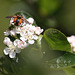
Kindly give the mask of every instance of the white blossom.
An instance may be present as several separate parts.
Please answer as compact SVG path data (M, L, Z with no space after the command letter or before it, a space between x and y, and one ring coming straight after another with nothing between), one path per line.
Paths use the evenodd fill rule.
M24 37L20 37L20 38L22 41L26 41L27 39L23 36Z
M15 58L16 54L16 52L14 51L10 51L9 56L11 58Z
M34 19L30 17L30 18L27 19L28 22L32 24L33 24L34 20Z
M21 49L24 49L27 45L27 43L23 41L21 41L17 39L14 41L14 45Z
M6 37L5 36L3 43L8 46L12 44L12 41L11 43L10 38Z
M34 44L35 41L33 40L28 40L29 45L30 44Z
M16 54L16 53L20 53L22 51L18 48L12 43L11 45L7 45L9 46L4 49L4 53L5 55L9 55L10 58L15 58Z
M72 42L71 45L73 47L75 47L75 42Z
M69 42L71 46L73 52L75 52L75 36L73 35L69 37L67 37L67 39Z
M11 18L10 23L10 25L14 25L14 18Z
M7 55L8 55L10 50L7 46L4 50L4 54Z
M16 34L15 30L11 30L10 33L11 36L15 36Z
M3 33L5 34L3 35L8 36L9 34L9 30L5 30L7 31Z
M40 33L44 32L42 31L44 30L39 27L36 27L35 33L38 35L40 35Z
M69 37L67 37L67 38L70 43L71 43L75 42L75 36L73 35Z
M16 53L20 53L22 51L20 50L25 48L30 44L34 44L36 40L39 40L39 42L41 38L39 38L39 36L43 31L44 30L39 27L35 26L32 25L34 21L34 19L30 17L30 18L27 19L27 21L31 24L29 24L25 22L21 23L21 25L20 26L16 26L10 30L6 30L8 31L4 32L4 35L8 36L9 35L15 38L16 39L12 42L13 41L9 39L12 39L8 37L5 37L3 43L4 41L5 46L6 44L7 46L4 50L4 54L7 55L9 55L10 58L15 58L16 57ZM14 25L14 18L11 18L10 23L12 25ZM18 34L21 36L17 37L17 35Z
M20 25L19 27L15 27L15 31L18 35L19 33L20 35L21 29Z
M37 40L39 37L36 35L34 35L31 37L35 40Z

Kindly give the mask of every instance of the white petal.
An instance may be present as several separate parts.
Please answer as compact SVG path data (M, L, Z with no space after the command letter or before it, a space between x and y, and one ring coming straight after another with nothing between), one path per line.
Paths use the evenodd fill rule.
M11 44L12 44L12 43L8 37L5 37L3 43L8 46Z
M24 41L28 40L24 38L26 37L21 37L19 38L23 41Z
M34 26L32 26L32 30L35 31L36 29L36 27Z
M14 24L13 21L14 23L14 18L11 18L10 23L10 24L14 25Z
M37 35L33 35L33 39L37 40L39 37Z
M21 51L21 49L16 49L16 53L20 53Z
M21 40L16 39L14 42L14 46L17 46L20 41Z
M13 30L11 30L10 33L11 36L15 36L15 31Z
M9 31L7 31L3 33L5 34L3 35L8 36L9 35Z
M11 58L15 58L16 54L16 52L14 51L10 51L9 56Z
M27 43L25 42L23 42L22 46L21 44L21 49L25 49L23 48L27 47Z
M33 40L29 40L28 43L30 44L34 44L35 41Z
M73 35L69 37L67 37L67 40L71 43L75 42L75 36Z
M28 18L27 21L32 24L33 24L34 20L33 18Z
M44 30L39 27L36 27L35 33L38 35L40 35L40 33L44 32L42 31Z
M4 50L4 54L7 55L9 54L9 48L7 46Z
M25 31L21 31L20 34L22 36L23 36L27 33Z
M15 29L17 34L19 34L21 30L21 28L20 27L16 27Z
M10 41L10 38L6 37L5 36L4 40Z
M72 44L71 42L71 47L75 47L75 42L73 42Z

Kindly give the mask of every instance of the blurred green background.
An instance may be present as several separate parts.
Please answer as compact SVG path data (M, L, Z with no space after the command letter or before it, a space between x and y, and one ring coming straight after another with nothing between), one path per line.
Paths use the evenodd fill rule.
M69 36L70 35L75 34L75 0L0 0L0 47L2 51L4 48L3 42L4 36L3 32L6 31L7 27L8 29L9 23L9 19L7 19L4 17L11 15L12 15L16 12L20 11L24 11L27 12L32 15L36 22L38 26L42 27L44 30L50 28L56 28L63 32L64 34Z
M1 50L0 52L2 51L2 54L1 52L0 55L4 54L3 53L3 50L5 47L3 43L4 37L4 33L2 32L6 31L9 25L9 19L7 19L4 17L11 15L12 15L17 12L19 11L23 11L28 12L31 16L32 14L32 16L35 20L38 26L39 26L45 30L46 29L50 28L54 28L58 29L63 32L66 36L75 35L75 0L0 0L0 50ZM65 73L61 70L62 71L57 72L59 71L57 71L52 72L51 70L52 74L53 75L54 73L54 72L60 75L61 73L61 75L65 75ZM67 75L71 75L70 73ZM65 71L66 73L66 70Z
M28 12L31 16L32 14L32 16L35 20L38 26L39 26L45 30L46 29L50 28L54 28L58 29L63 32L66 36L74 35L75 33L75 0L0 0L0 50L2 50L3 52L4 47L5 47L3 43L4 35L4 33L2 32L6 31L9 25L9 19L7 19L4 17L11 15L12 15L17 12L19 11L23 11ZM0 53L1 54L4 52Z

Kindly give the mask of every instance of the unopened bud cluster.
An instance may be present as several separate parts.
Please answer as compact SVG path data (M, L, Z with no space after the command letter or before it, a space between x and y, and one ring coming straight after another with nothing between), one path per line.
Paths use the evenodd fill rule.
M7 46L4 50L4 54L7 55L9 55L10 58L15 58L16 57L16 53L20 53L21 51L21 49L23 49L29 45L30 44L34 44L36 40L40 39L39 38L39 36L43 31L43 29L39 28L41 27L35 26L33 25L34 19L30 17L29 19L28 17L27 21L30 23L24 23L26 22L23 23L19 26L15 26L13 22L14 20L14 18L11 18L10 22L10 26L8 30L7 29L5 33L4 31L4 35L6 36L4 39L3 43ZM17 36L18 35L20 36Z

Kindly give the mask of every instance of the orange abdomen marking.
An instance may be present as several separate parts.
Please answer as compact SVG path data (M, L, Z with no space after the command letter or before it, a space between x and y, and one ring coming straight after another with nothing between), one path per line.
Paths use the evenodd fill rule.
M18 25L19 25L23 22L22 19L20 19Z
M14 18L14 22L16 22L17 18Z

